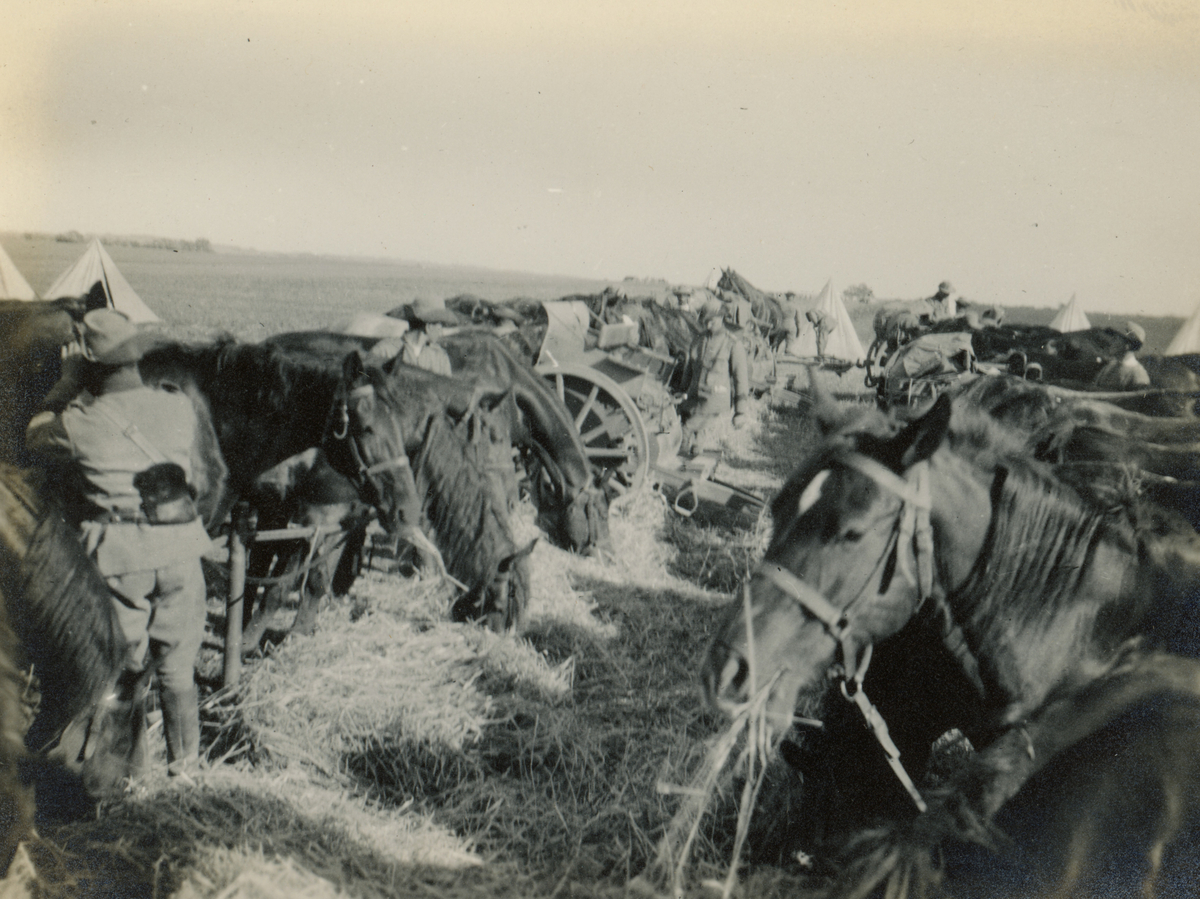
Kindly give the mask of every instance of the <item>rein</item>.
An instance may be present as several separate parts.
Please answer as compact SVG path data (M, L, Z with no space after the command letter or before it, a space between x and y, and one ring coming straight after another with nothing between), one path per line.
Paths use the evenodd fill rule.
M822 594L776 563L762 563L753 576L763 576L799 605L803 611L815 618L838 643L842 658L841 693L862 712L865 722L885 753L889 765L920 813L927 810L926 803L900 760L900 751L891 738L886 721L866 695L863 685L873 651L873 644L867 643L860 657L856 657L848 611L865 593L866 587L842 609L835 608ZM931 500L927 462L920 462L910 468L908 478L901 477L879 462L860 453L848 452L840 455L838 461L872 479L879 486L899 497L901 504L893 539L876 569L887 565L890 555L896 554L896 570L918 589L919 606L933 593L933 538L930 520ZM899 552L904 543L912 548L912 570L907 553Z

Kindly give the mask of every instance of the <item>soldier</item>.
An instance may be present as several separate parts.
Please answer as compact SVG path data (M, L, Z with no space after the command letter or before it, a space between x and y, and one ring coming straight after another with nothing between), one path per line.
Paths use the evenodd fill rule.
M685 424L681 450L694 454L699 451L707 435L716 427L732 418L733 427L743 427L747 417L745 409L749 390L749 367L744 344L726 328L724 305L714 300L703 306L699 319L706 332L694 341L685 364L683 382L687 395L679 410Z
M444 301L419 298L390 312L389 316L399 318L408 322L409 328L400 338L386 338L374 346L371 351L372 355L384 358L398 358L399 362L445 376L453 374L448 354L436 343L445 325L458 325L458 320L454 313L446 308Z
M806 313L806 319L812 324L816 337L817 357L824 357L826 353L828 337L837 327L837 321L820 309L814 309Z
M939 321L956 317L957 313L957 304L952 295L954 289L950 281L943 281L938 285L937 292L927 300L932 306L931 321Z
M143 352L143 336L124 315L102 308L84 316L81 336L85 361L82 381L88 386L60 412L48 410L35 416L26 429L26 444L29 451L70 463L79 476L82 540L112 591L112 601L127 643L125 669L118 686L118 700L139 703L151 663L157 673L170 775L183 775L197 766L200 734L194 668L204 635L206 588L199 557L211 547L188 485L202 460L192 458L197 419L191 401L182 393L144 386L136 366ZM144 762L144 716L135 717L140 731L135 736L135 766Z

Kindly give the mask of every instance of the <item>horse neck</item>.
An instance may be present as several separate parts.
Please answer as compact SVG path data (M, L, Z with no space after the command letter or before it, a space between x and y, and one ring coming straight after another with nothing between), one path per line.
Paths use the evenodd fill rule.
M514 395L532 439L546 450L562 473L570 493L577 493L590 485L592 478L591 466L578 431L564 405L540 382L522 372L514 377Z
M218 367L208 379L201 381L201 389L209 401L222 451L226 458L231 482L238 487L248 486L262 473L289 458L321 444L325 435L327 420L340 379L340 373L332 367L314 362L310 364L282 364L279 368L263 365L261 371L250 372L238 366ZM256 375L264 380L258 383L246 383Z
M987 470L945 448L931 458L932 509L938 596L944 598L947 638L957 642L965 665L976 664L987 715L995 726L1022 720L1054 690L1075 679L1092 676L1124 634L1107 631L1115 616L1107 615L1102 626L1097 619L1102 608L1127 601L1137 557L1121 534L1112 532L1078 496L1047 483L1045 492L1007 484L1004 469ZM1023 503L1036 504L1032 509L1021 509Z

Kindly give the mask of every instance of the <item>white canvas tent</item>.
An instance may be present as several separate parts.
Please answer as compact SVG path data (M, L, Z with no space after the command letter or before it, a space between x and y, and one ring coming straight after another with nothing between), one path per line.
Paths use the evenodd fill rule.
M9 299L27 301L32 301L37 299L36 293L14 264L2 246L0 246L0 299Z
M1180 328L1166 348L1164 355L1170 356L1200 353L1200 304Z
M836 322L836 326L826 339L825 356L857 362L862 361L866 355L844 303L834 292L831 279L826 284L817 298L815 308L825 314L829 321Z
M101 244L98 238L93 238L88 247L74 265L58 277L46 293L46 300L87 295L98 281L102 286L108 307L122 313L135 323L156 322L160 319L140 298L117 268L111 257Z
M1072 294L1070 300L1060 309L1058 313L1050 323L1049 327L1063 333L1091 329L1090 322L1077 301L1076 295Z

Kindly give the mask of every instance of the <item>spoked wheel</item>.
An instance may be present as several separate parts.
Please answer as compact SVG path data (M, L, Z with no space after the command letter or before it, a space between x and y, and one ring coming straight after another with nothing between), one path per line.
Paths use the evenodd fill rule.
M570 413L591 461L601 472L604 488L611 501L637 491L644 484L651 462L651 446L644 422L634 402L620 385L604 374L588 366L568 365L539 367L538 371L548 382Z
M876 387L884 376L890 357L888 342L877 338L871 345L868 351L865 366L865 386L870 387Z

